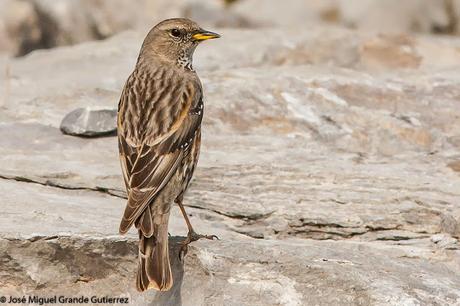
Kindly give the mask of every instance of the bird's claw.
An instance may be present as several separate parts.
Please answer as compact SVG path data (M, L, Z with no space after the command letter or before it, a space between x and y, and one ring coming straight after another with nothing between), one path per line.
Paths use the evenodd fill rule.
M215 240L220 240L218 236L214 235L205 235L197 234L197 233L193 231L188 233L187 238L183 241L181 243L181 247L179 253L179 257L180 261L183 261L188 251L188 245L192 242L202 239L207 239L212 240L217 239Z

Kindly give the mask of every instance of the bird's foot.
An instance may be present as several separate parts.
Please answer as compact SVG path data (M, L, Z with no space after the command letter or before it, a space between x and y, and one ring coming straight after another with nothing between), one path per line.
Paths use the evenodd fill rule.
M181 242L181 248L179 253L179 257L182 262L188 251L188 245L192 242L202 239L207 239L212 240L216 239L219 240L219 238L215 235L204 235L198 234L194 231L190 231L187 236L185 240Z

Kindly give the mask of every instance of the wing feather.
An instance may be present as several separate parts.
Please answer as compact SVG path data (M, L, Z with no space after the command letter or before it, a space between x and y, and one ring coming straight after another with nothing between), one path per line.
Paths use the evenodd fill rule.
M128 194L128 200L120 227L120 233L126 233L134 222L138 219L145 210L148 205L157 194L169 181L172 176L176 171L181 161L182 151L178 151L176 152L161 156L153 166L156 166L156 170L149 180L143 181L143 185L136 186L137 180L131 180L130 188ZM139 172L135 175L140 180L143 178L144 172ZM149 171L146 167L144 171Z

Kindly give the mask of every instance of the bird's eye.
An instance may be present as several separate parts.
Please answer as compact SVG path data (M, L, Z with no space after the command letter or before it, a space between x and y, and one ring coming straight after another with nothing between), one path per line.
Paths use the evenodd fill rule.
M180 37L181 33L178 29L172 29L171 31L171 35L174 37Z

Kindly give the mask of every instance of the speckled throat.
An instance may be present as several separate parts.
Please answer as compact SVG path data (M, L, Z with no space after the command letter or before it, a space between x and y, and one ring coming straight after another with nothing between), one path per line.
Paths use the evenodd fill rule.
M192 52L189 54L183 50L182 50L177 61L177 62L179 66L189 70L191 71L195 71L193 69L192 62L192 58L193 52Z

